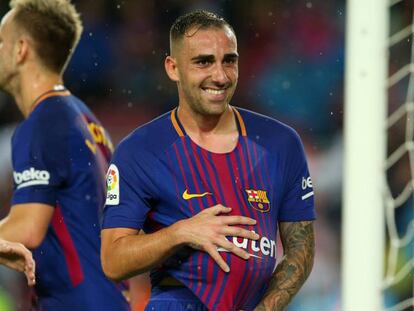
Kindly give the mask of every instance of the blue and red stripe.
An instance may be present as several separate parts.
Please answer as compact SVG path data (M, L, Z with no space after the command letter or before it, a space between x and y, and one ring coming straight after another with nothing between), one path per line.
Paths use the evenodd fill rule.
M176 109L171 114L171 120L180 138L173 144L173 157L168 152L170 169L180 174L175 180L176 197L181 201L181 193L185 190L198 193L210 192L214 195L191 199L187 204L193 216L204 209L219 203L233 208L231 215L244 215L258 220L258 225L249 227L250 230L254 229L261 237L265 237L271 240L276 239L274 235L276 219L274 213L258 211L248 204L246 189L264 190L270 194L273 186L268 167L266 150L252 140L248 138L245 123L237 110L233 109L236 116L236 120L239 131L239 140L234 150L230 152L221 154L207 151L194 143L186 133L178 119ZM214 309L234 309L250 307L248 301L258 301L252 297L263 293L265 282L259 289L254 280L258 279L265 280L267 275L271 275L275 261L263 254L260 258L252 257L246 261L230 253L220 253L233 271L245 271L241 273L225 273L206 252L198 252L191 256L189 265L188 286L200 299L208 307ZM174 163L178 163L178 169L174 167ZM248 246L250 253L251 243L250 240ZM182 181L185 188L180 189ZM260 244L256 242L256 246L260 249ZM273 198L268 197L272 202Z
M74 287L80 284L84 279L84 275L81 264L78 252L76 248L71 235L66 225L60 206L56 206L51 223L54 230L56 234L58 240L62 248L71 282Z

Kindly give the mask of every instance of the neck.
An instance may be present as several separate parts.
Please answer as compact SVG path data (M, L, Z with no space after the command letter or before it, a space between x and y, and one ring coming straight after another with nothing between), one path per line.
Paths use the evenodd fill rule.
M20 79L16 86L12 92L12 94L19 108L23 114L26 119L35 107L39 103L35 101L43 94L51 90L53 90L56 85L62 84L62 79L61 75L47 71L41 70L36 70L36 68L28 68L25 73L20 74Z
M183 126L188 134L204 135L219 134L225 134L230 132L237 131L237 128L233 112L231 106L228 106L222 114L216 114L206 115L195 112L190 108L184 105L179 105L178 112L178 116Z
M193 142L206 150L217 153L226 153L234 150L237 144L239 135L233 110L229 105L222 114L216 115L202 115L184 107L186 106L179 105L178 113L178 117L186 132Z

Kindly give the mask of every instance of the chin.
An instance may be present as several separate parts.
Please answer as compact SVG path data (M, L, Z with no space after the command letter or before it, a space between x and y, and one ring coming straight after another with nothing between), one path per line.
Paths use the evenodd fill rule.
M203 109L205 114L208 115L220 115L224 113L227 109L228 105L227 103L221 104L219 104L215 103L214 105L210 104L205 108L207 109Z

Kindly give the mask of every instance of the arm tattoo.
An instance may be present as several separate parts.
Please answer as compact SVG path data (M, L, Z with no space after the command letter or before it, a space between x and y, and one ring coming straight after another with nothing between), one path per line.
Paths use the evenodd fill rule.
M260 304L256 307L256 311L264 310L281 311L283 310L302 286L312 270L315 249L314 240L313 222L308 221L302 222L284 222L280 223L280 234L284 251L284 257L278 265L273 275L266 293Z

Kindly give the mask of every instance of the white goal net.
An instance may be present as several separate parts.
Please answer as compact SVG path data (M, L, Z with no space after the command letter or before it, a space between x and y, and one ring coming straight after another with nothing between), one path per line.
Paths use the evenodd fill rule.
M389 5L390 31L389 30L388 97L387 138L386 177L385 206L386 238L385 271L383 286L385 311L405 311L414 310L414 158L414 47L413 43L414 25L413 20L414 0L392 0Z

